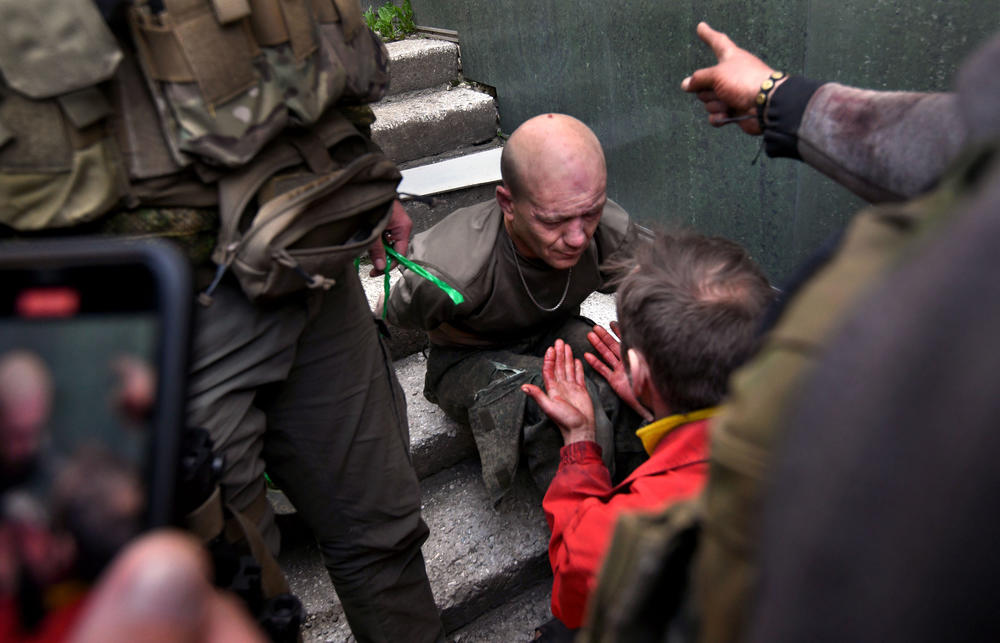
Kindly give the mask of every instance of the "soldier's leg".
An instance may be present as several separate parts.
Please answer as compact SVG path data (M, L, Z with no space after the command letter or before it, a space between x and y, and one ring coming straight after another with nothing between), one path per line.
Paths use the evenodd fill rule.
M220 484L224 501L240 511L252 515L273 554L277 553L280 539L270 506L266 501L261 454L265 429L265 415L256 405L259 389L271 383L282 381L290 370L295 354L295 343L306 323L307 311L304 299L294 299L279 307L264 309L251 305L236 283L227 279L220 284L209 307L196 306L192 348L192 359L188 388L188 426L205 428L211 435L215 452L225 459Z
M334 288L314 298L314 312L299 342L294 366L267 404L268 426L264 448L269 474L285 492L318 539L322 554L355 636L362 641L435 641L443 636L442 625L431 592L420 549L429 531L420 516L420 488L409 457L409 440L405 401L357 277L348 270L340 275Z

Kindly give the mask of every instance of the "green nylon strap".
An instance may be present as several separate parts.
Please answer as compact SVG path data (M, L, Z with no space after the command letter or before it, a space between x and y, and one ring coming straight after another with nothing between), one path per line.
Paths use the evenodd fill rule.
M425 279L431 282L448 295L456 306L464 302L464 296L456 289L421 266L407 259L389 246L385 246L388 256L395 259L404 266ZM388 279L385 284L387 288L386 295L386 301L388 298Z
M383 243L387 250L386 265L384 273L384 292L382 318L384 321L387 316L387 312L390 289L390 273L392 266L393 259L392 255L387 253L392 249Z
M384 292L382 318L386 319L390 288L390 273L393 259L418 275L434 284L449 296L456 306L464 301L464 296L456 289L431 273L421 266L409 260L400 254L391 247L382 243L387 253L384 275ZM360 272L360 257L355 259L354 263L356 271Z

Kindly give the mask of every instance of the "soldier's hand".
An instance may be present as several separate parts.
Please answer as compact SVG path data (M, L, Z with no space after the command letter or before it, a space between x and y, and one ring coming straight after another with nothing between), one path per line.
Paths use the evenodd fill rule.
M595 325L592 332L588 333L587 338L599 354L600 358L591 353L585 353L584 357L590 366L606 380L618 396L647 422L653 421L653 413L640 403L633 392L620 352L620 341L600 325ZM616 322L611 322L611 329L620 338L620 331Z
M543 362L543 377L545 385L545 391L534 385L526 384L522 386L522 391L529 395L559 428L566 444L579 441L595 441L596 425L592 401L586 388L582 362L573 358L572 348L561 340L556 340L555 344L547 349Z
M709 122L715 126L720 126L732 121L726 119L755 114L755 99L762 84L774 70L756 56L734 44L726 34L712 29L706 22L700 22L697 27L697 35L711 47L718 60L718 64L697 70L681 82L681 89L687 92L696 93L709 113ZM761 134L760 127L755 117L737 121L744 131L750 134Z
M370 273L370 277L376 277L384 273L386 266L386 252L382 245L382 238L404 257L407 253L410 235L413 226L412 221L400 202L396 199L393 203L390 219L384 231L381 239L377 240L369 249L369 255L372 261L373 267Z

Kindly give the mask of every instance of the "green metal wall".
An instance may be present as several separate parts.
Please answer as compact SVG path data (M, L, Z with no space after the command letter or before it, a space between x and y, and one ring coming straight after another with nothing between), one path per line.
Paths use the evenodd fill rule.
M694 69L714 63L713 55L695 36L696 23L704 19L781 70L864 87L918 90L949 90L959 61L1000 27L1000 0L794 0L681 2L666 0L547 0L498 2L485 0L412 0L417 24L459 30L465 77L497 87L502 130L509 132L529 116L545 111L567 112L590 124L604 144L609 164L609 194L642 223L657 226L683 225L743 242L779 283L819 243L864 203L822 176L794 161L762 158L751 166L760 139L745 136L733 126L718 130L708 126L699 102L679 90L680 81Z

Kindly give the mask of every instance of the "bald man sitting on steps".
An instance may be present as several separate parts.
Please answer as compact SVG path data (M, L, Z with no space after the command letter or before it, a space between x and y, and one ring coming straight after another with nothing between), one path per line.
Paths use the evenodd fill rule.
M460 291L466 300L457 307L440 288L407 270L389 297L388 320L396 326L427 330L431 343L424 394L454 419L471 427L481 459L484 481L493 501L497 503L510 486L523 451L534 480L543 492L556 473L562 440L559 430L521 390L523 383L542 384L542 356L558 337L579 353L591 348L586 337L595 324L579 315L579 304L596 290L609 291L608 275L602 268L609 261L631 253L637 241L636 230L622 207L607 199L605 155L596 136L583 122L563 114L542 114L526 121L509 138L501 158L502 185L496 188L496 199L455 211L429 230L416 236L411 246L413 258ZM641 461L645 452L634 433L641 420L634 410L622 405L605 380L588 367L587 383L597 418L597 438L610 468L617 459L621 476Z

